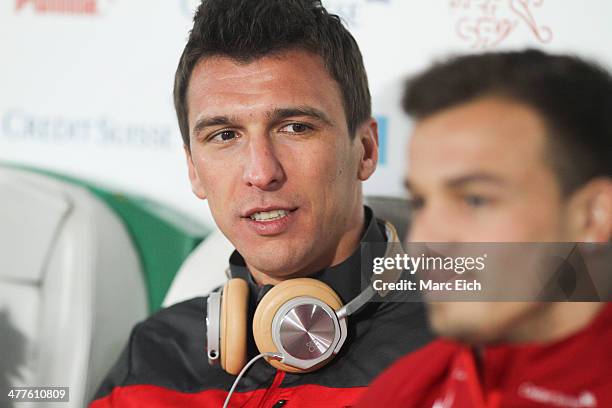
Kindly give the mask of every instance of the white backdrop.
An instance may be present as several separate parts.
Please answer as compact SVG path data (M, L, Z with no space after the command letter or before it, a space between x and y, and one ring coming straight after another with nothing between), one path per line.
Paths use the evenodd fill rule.
M122 189L151 197L187 211L203 220L211 222L207 206L192 195L187 178L180 137L173 109L171 96L174 70L187 37L197 0L0 0L0 160L35 165L115 185ZM366 183L365 190L368 194L400 195L404 147L411 126L399 108L402 79L446 54L530 46L555 51L571 52L598 60L606 66L612 66L612 0L328 0L323 3L344 18L361 47L369 75L375 114L381 121L381 164L373 178Z

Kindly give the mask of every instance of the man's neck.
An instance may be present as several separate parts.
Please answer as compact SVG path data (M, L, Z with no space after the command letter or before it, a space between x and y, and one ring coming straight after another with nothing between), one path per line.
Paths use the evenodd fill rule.
M556 302L552 303L542 303L538 309L526 319L515 326L506 338L509 343L524 343L529 342L542 343L551 342L565 338L580 331L590 324L603 307L604 303L590 302Z

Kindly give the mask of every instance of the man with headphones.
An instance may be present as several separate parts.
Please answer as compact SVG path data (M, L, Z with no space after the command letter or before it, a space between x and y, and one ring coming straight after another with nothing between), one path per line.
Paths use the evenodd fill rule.
M190 300L161 311L134 328L126 351L102 385L90 407L110 407L245 406L310 406L343 407L353 405L370 381L396 358L425 344L430 337L421 303L367 303L375 294L372 289L362 290L362 271L371 271L371 257L384 255L392 247L384 243L398 240L393 226L377 219L370 209L363 206L362 183L375 171L378 154L377 123L371 116L371 104L366 75L358 45L337 16L328 14L318 0L204 0L195 15L193 28L179 63L174 84L174 99L193 191L200 199L207 199L216 224L236 248L229 261L229 282L209 296Z

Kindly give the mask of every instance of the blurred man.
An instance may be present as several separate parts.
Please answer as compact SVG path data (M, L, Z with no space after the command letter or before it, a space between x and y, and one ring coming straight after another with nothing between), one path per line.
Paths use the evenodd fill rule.
M610 242L612 231L612 78L603 69L574 57L550 55L530 49L524 52L495 53L458 57L436 65L407 83L402 107L416 120L406 168L406 185L413 204L413 224L407 240L415 242ZM412 407L612 407L612 308L608 303L466 302L432 302L427 305L431 326L444 338L399 361L375 381L359 406Z
M371 115L370 96L361 54L354 40L336 16L328 14L318 0L204 0L194 17L194 26L176 72L174 98L194 194L207 200L216 224L236 248L229 261L230 283L223 288L221 307L217 303L219 292L208 298L209 306L209 343L204 330L207 298L198 298L167 308L136 327L123 357L102 385L92 407L135 407L222 406L237 375L258 353L265 353L273 366L259 359L248 371L231 397L230 406L352 406L372 379L399 356L418 347L428 340L424 309L418 304L372 304L349 318L346 329L341 316L338 324L329 319L320 302L315 305L321 324L309 326L280 315L281 322L272 321L279 297L286 301L319 296L345 305L361 293L360 242L387 242L393 232L362 203L362 184L375 170L378 156L377 125ZM278 344L305 341L306 349L293 351L304 358L289 360ZM280 339L259 340L287 322ZM321 336L317 329L341 334L341 338ZM211 361L221 361L221 366L210 366L206 360L206 347ZM302 283L303 276L317 279ZM327 284L335 294L331 294L321 283ZM398 324L409 320L409 327Z

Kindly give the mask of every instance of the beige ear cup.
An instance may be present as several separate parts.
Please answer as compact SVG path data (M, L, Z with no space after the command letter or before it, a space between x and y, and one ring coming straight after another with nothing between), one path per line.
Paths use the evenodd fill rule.
M287 302L294 298L306 296L317 299L325 303L334 310L339 310L342 306L342 301L334 291L327 285L317 280L309 278L299 278L285 281L278 284L269 291L260 302L255 312L253 323L253 332L256 344L260 352L277 352L278 350L273 341L272 332L272 323L277 311ZM320 364L308 370L304 370L289 366L275 360L268 360L270 364L276 368L287 372L296 373L311 371L320 367L326 363Z
M220 323L220 363L222 368L227 372L233 375L237 375L246 363L247 351L247 321L249 290L247 282L242 279L231 279L225 284L222 295Z

